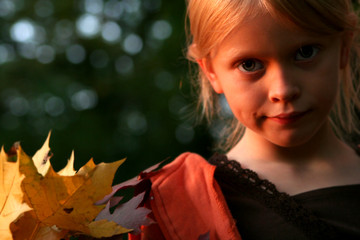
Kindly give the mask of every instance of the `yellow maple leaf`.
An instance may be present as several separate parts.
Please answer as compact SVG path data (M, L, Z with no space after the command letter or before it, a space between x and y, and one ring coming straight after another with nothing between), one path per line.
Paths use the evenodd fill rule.
M65 229L72 232L91 235L89 225L104 207L104 205L97 206L94 203L101 199L112 191L111 185L115 173L117 169L125 160L122 160L111 163L102 163L95 165L92 159L75 174L70 176L63 176L53 170L51 165L44 171L39 172L32 159L24 153L20 146L17 150L20 172L24 174L25 178L22 183L23 190L28 204L33 208L33 213L34 219L37 223L37 227L40 231L44 226L48 227L55 226L60 229ZM49 152L45 149L45 156ZM67 165L71 166L71 159Z
M74 151L72 151L70 159L69 159L67 164L63 169L58 172L59 175L64 176L72 176L76 174L76 171L74 169Z
M25 212L31 209L27 204L23 202L23 193L21 189L21 183L24 177L20 174L19 169L19 162L14 162L8 161L8 157L3 148L2 147L0 154L0 235L2 240L12 240L12 235L9 227L12 222L16 220Z
M51 155L50 150L49 144L51 133L50 131L49 133L46 140L41 148L36 152L32 158L35 166L37 169L38 173L39 173L43 176L47 173L51 165L50 162Z
M41 148L36 152L32 158L35 166L37 169L38 173L40 173L43 177L48 172L50 167L51 167L50 159L52 155L50 151L51 149L49 146L50 136L51 138L51 132L49 132L49 133L46 140ZM70 158L67 164L63 169L58 172L59 175L66 176L72 176L76 174L76 172L74 169L74 152L73 150Z
M127 229L123 227L112 221L109 221L105 219L101 219L103 220L94 221L89 224L89 228L91 233L91 236L98 238L105 237L112 237L112 236L121 234L126 233L132 231L129 229Z

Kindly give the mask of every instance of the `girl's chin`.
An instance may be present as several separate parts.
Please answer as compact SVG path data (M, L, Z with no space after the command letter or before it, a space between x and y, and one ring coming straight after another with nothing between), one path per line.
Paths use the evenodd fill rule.
M273 144L278 146L281 147L287 148L298 147L306 144L310 142L313 136L290 136L279 138L279 136L278 136L274 138L268 138L267 140Z

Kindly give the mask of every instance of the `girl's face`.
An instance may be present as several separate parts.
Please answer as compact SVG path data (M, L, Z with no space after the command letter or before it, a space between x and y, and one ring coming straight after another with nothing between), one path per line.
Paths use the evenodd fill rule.
M300 145L310 140L324 124L336 98L338 90L340 70L347 64L347 52L341 36L320 36L307 33L281 25L268 14L264 14L256 17L242 24L231 33L208 58L199 60L199 64L217 93L224 94L235 116L247 129L245 134L252 132L258 137L265 139L277 145L287 147Z

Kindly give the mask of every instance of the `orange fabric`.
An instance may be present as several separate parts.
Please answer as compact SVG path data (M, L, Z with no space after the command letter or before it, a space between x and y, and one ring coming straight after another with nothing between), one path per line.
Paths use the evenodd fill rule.
M142 233L138 235L129 234L128 239L131 240L166 240L161 231L158 224L152 224L152 225L144 227L143 225L142 229L141 227Z
M179 240L198 239L201 235L209 232L211 240L225 239L228 240L241 240L234 221L228 208L225 200L217 183L214 178L215 166L210 165L207 161L197 154L189 153L184 153L177 158L171 163L165 166L155 175L151 177L152 185L152 189L150 199L150 203L153 213L158 224L145 228L141 239L160 239Z

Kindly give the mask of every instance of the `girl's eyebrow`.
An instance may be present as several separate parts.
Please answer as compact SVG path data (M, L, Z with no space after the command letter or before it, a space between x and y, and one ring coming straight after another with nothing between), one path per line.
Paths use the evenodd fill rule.
M241 58L260 57L266 57L271 56L271 55L270 51L259 50L259 48L250 49L248 48L231 48L224 53L223 57L227 57L232 59L235 58Z
M271 51L271 43L268 43L265 48L264 46L259 47L255 45L248 47L242 47L241 45L232 47L228 49L221 54L223 58L235 59L240 58L238 59L245 58L265 58L274 56L274 52ZM322 45L330 42L330 39L326 39L317 37L312 37L309 36L302 38L288 44L283 45L283 49L282 53L291 54L297 50L301 47L308 45ZM220 52L218 50L217 54Z

